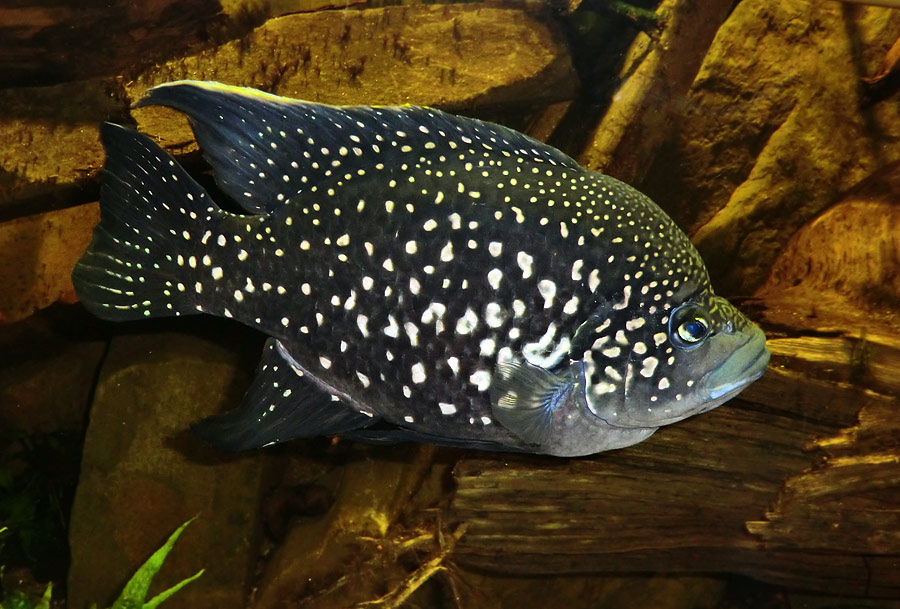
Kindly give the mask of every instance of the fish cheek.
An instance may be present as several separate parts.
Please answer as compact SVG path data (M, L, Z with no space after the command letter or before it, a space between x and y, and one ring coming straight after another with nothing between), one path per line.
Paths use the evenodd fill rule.
M626 394L627 387L624 375L620 382L613 382L609 379L592 373L593 369L593 359L592 352L587 352L584 361L586 371L583 388L584 402L587 413L601 420L611 426L616 426L624 413L629 398Z

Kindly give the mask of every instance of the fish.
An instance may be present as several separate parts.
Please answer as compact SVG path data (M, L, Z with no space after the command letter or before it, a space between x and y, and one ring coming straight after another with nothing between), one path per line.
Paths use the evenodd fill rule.
M507 127L419 106L334 106L280 97L256 90L203 81L176 81L151 88L135 106L162 105L185 113L218 188L236 211L225 211L192 176L146 134L108 122L99 129L106 156L101 181L101 219L71 276L80 301L94 316L113 321L204 314L234 319L268 336L253 383L238 407L193 424L195 434L225 451L249 450L299 438L338 436L371 443L419 442L475 449L575 457L626 447L643 441L661 427L710 410L732 398L763 374L770 359L763 331L713 289L703 260L683 231L650 198L615 178L586 169L564 153Z

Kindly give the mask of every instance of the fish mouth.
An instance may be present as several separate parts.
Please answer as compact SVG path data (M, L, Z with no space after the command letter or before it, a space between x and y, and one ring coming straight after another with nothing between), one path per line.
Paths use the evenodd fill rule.
M702 412L710 410L733 398L750 384L762 376L768 365L770 358L770 353L766 345L764 333L758 327L748 341L740 347L724 362L717 368L709 373L704 381L705 402Z

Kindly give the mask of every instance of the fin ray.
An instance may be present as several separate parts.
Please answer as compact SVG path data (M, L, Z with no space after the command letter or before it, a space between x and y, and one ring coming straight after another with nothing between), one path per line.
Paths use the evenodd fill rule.
M198 313L198 302L193 295L176 287L183 280L184 270L178 266L175 252L180 252L185 259L194 246L185 236L197 235L222 214L203 189L166 153L147 137L130 129L110 123L101 125L101 138L106 154L101 186L101 221L95 228L90 246L73 269L72 278L76 293L86 308L99 317L118 321L151 317Z
M510 362L498 364L491 383L491 401L493 414L500 423L526 442L538 445L547 444L552 432L553 414L566 400L576 385L572 379L554 375L548 371L527 362Z
M266 446L294 439L333 435L338 435L372 425L378 419L357 412L350 406L319 388L301 371L283 356L286 351L277 339L271 338L266 342L262 358L253 383L238 408L225 413L206 418L192 426L192 431L218 448L229 451L239 451Z
M466 147L491 149L503 154L579 169L574 160L557 150L509 128L475 119L454 116L435 109L413 106L391 107L335 106L282 98L252 89L198 81L178 81L153 87L135 106L160 105L172 107L187 115L204 156L213 168L219 187L249 213L272 213L289 200L334 172L341 175L370 171L379 162L389 167L399 161L403 143L429 143L430 153L436 157L452 152L447 140L458 140Z

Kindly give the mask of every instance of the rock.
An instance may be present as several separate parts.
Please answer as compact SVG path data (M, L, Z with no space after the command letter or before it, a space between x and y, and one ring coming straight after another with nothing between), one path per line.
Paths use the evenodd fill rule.
M254 21L259 20L260 22L273 18L296 13L304 13L330 9L354 9L356 5L365 5L368 0L220 0L222 13L237 22L246 21L248 16Z
M838 331L861 310L883 323L900 327L900 212L896 204L900 195L900 163L889 166L862 183L812 221L798 230L783 248L774 263L770 277L756 295L765 302L768 309L788 309L809 314L809 319L795 323L769 316L771 320L790 324L795 327L812 326L821 329L826 325Z
M334 505L324 518L297 521L274 551L260 579L259 588L252 605L253 609L278 609L285 606L285 599L292 599L311 609L326 609L351 606L376 599L399 586L415 567L427 561L416 555L439 550L435 532L441 523L434 523L433 503L448 467L434 464L435 448L418 445L401 445L387 448L352 446L343 451L331 451L329 458L334 465L321 477L336 488ZM423 518L426 506L432 508L429 517ZM421 526L424 520L431 520L428 527Z
M53 0L18 0L0 7L0 86L50 85L102 76L111 76L171 57L203 44L229 24L221 12L220 2L213 0L156 0L144 3L135 3L128 0L85 0L76 6L61 5Z
M737 4L719 31L676 118L672 136L664 143L640 188L663 205L695 239L720 290L727 294L750 294L765 281L772 264L790 235L832 203L840 194L900 156L900 117L895 102L865 100L860 94L860 77L874 72L900 26L900 13L883 8L844 9L840 3L793 2L781 3L764 0L748 0Z
M255 562L259 519L258 502L264 458L260 453L231 457L215 452L187 433L190 422L238 403L254 366L240 357L233 338L222 344L171 331L164 333L114 337L97 386L86 439L81 476L72 513L70 536L72 562L68 582L68 607L82 609L93 601L105 607L116 597L123 584L177 526L195 514L198 518L187 530L155 580L155 585L170 585L204 567L205 575L166 602L169 608L243 608ZM190 328L206 328L206 333L221 332L221 327L192 320Z
M525 104L538 105L572 97L578 84L560 30L550 21L521 10L484 7L476 4L423 4L348 11L325 11L285 16L268 21L245 37L190 57L174 60L144 72L126 87L130 99L137 100L149 86L184 78L212 80L258 88L275 94L332 104L424 104L454 110L480 105ZM173 111L152 107L133 111L140 129L160 137L168 147L182 148L193 139L184 119L173 124Z
M4 110L0 120L0 137L5 144L0 152L0 219L4 219L95 200L97 196L95 180L102 165L103 155L98 133L99 123L106 119L127 116L126 104L121 100L120 92L111 81L97 79L57 86L0 90L0 105Z
M100 324L79 307L55 307L19 323L0 326L0 430L15 430L30 434L45 433L61 430L81 432L93 390L95 377L106 348L106 342L100 330Z
M585 149L578 161L588 168L606 173L629 183L636 182L644 177L659 147L671 133L671 120L682 110L684 98L718 28L731 9L733 3L723 0L699 3L683 0L664 0L656 10L666 24L658 41L643 32L639 33L628 51L619 74L622 82L603 118L592 132Z
M8 221L0 224L0 283L4 288L0 293L0 322L11 322L23 319L35 311L46 307L58 301L73 303L76 299L70 277L72 269L90 242L93 227L99 220L99 208L97 204L89 204Z

